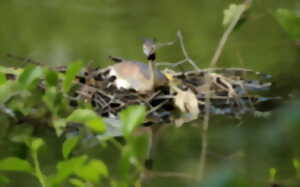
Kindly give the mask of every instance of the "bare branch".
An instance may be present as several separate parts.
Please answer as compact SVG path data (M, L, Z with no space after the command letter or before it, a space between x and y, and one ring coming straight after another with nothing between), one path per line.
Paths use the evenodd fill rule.
M170 67L174 68L187 62L187 59L184 59L179 61L174 63L170 62L160 62L156 64L159 66L172 66Z
M195 70L200 70L198 66L196 64L189 56L185 48L183 40L183 37L180 30L177 32L177 35L182 51L185 58L193 67Z
M176 42L177 41L170 41L172 42L158 43L156 45L156 49L158 49L162 47L174 45Z
M6 56L9 58L15 59L16 60L21 61L25 63L33 64L42 66L43 64L43 63L35 61L36 60L30 59L32 58L18 56L11 53L7 53Z
M215 67L224 49L226 43L230 35L234 29L244 12L249 8L252 1L253 0L246 0L244 3L244 5L240 12L239 12L231 23L226 30L221 38L217 48L213 57L210 64L210 67Z
M151 171L147 171L147 177L159 177L174 178L178 178L192 180L198 180L198 178L197 177L190 174L175 172L165 172Z
M208 146L207 133L209 125L210 115L210 110L211 104L210 100L212 92L211 94L210 90L206 95L205 102L205 112L203 124L201 134L201 148L200 161L199 176L200 180L202 180L204 176L205 166L206 162L207 148ZM252 1L253 0L245 0L243 8L231 23L226 30L221 38L221 39L214 55L210 64L210 68L214 68L216 65L221 55L225 45L230 35L238 22L245 11L249 8ZM208 74L205 77L205 81L209 82L208 83L209 91L212 83L212 78L211 80L209 76L210 76L209 72L212 72L208 70Z

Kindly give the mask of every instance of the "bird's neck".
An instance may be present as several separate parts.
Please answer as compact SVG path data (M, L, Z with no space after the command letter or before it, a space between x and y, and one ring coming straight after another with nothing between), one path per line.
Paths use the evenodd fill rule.
M156 75L156 71L155 64L154 60L149 60L148 62L150 73L150 79L153 89L155 85Z

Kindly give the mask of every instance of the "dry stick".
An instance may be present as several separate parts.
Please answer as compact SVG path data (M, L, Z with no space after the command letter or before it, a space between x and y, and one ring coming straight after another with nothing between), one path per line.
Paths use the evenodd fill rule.
M151 107L151 111L150 109L147 113L147 115L152 113L153 112L154 112L160 108L168 102L168 100L166 100L162 102L158 105L154 107Z
M43 63L27 57L24 57L12 54L13 53L9 53L5 54L6 57L16 60L24 62L20 65L24 65L26 63L33 64L39 66L46 66L47 63ZM47 68L60 72L64 72L66 71L66 67L65 66L53 67L48 67L47 65Z
M113 96L112 96L109 94L108 94L104 91L100 89L98 89L94 87L87 85L86 85L82 83L78 83L79 85L88 87L90 89L96 92L98 92L103 95L107 97L112 100L114 100L118 102L122 105L125 105L125 103L119 99L117 99Z
M183 40L183 37L180 30L178 31L177 32L177 37L179 41L180 46L183 54L185 58L184 59L174 63L166 62L161 62L156 65L163 66L169 66L173 67L173 68L186 62L188 62L192 65L194 69L198 71L199 70L200 70L198 66L196 64L189 56L185 48ZM159 48L166 45L172 45L176 42L175 41L173 42L165 43L158 47Z
M15 59L20 61L24 61L22 62L38 65L43 65L43 63L39 62L36 61L30 58L23 57L19 56L9 53L8 53L5 55L9 58Z
M199 70L200 70L198 66L196 64L189 56L185 48L182 35L180 29L177 33L177 35L180 45L181 48L184 56L187 61L194 67L194 69L198 71Z
M174 45L176 41L170 41L172 42L158 43L156 45L156 49L158 49L162 47Z
M174 68L178 66L187 62L187 59L182 59L184 60L181 60L177 62L172 62L174 63L170 62L161 62L157 63L157 66L170 66Z
M223 51L225 45L230 35L238 22L245 11L249 8L252 1L253 0L245 0L244 4L243 4L242 8L238 13L235 18L228 27L224 33L220 41L213 57L210 64L210 67L215 67Z
M171 172L165 172L151 171L147 171L148 178L149 177L160 177L173 178L171 177L184 179L191 180L197 180L198 178L193 175L185 174L187 173Z
M210 101L211 94L209 91L206 95L205 104L205 112L202 130L201 133L201 141L202 141L201 145L202 145L200 158L199 179L202 180L204 175L205 165L206 161L207 149L208 144L207 137L207 133L209 125L210 116L209 113L211 104ZM228 27L224 33L219 43L211 62L210 65L211 68L215 67L223 51L225 45L230 35L238 22L245 11L249 8L252 1L253 0L245 0L244 5L240 11L236 16L235 18ZM211 79L208 78L209 74L207 74L205 78L208 81L209 89L211 85Z

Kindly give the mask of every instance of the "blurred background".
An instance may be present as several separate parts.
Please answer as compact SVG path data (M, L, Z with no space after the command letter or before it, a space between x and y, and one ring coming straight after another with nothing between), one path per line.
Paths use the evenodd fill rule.
M10 53L24 57L29 57L46 65L51 66L66 65L78 60L97 66L104 67L112 63L107 59L108 54L141 61L145 60L141 46L143 38L156 37L160 43L176 40L176 31L182 31L186 47L189 54L198 64L200 68L207 68L225 28L222 26L223 12L232 3L239 3L243 1L235 0L193 0L185 1L163 0L64 0L0 0L0 64L7 66L20 66L19 62L4 55ZM280 96L284 97L282 103L276 107L268 118L256 118L252 116L244 116L240 119L221 116L213 116L210 124L208 138L209 145L207 165L204 186L266 186L269 182L269 168L277 168L277 179L289 186L299 186L299 176L293 164L293 160L300 159L300 102L299 98L300 84L300 47L282 28L275 18L273 13L279 8L285 8L294 11L300 16L300 0L271 0L255 1L247 14L245 23L234 32L229 39L219 63L218 67L241 67L272 74L274 83L273 89L265 95ZM170 127L162 134L155 157L155 170L181 172L193 174L199 167L201 144L200 134L202 121L185 125L181 128ZM38 135L46 138L48 146L44 148L41 156L44 170L51 171L55 168L54 163L61 158L60 149L57 145L62 141L50 129L39 130ZM195 187L200 185L193 180L157 177L146 182L145 186L162 186L169 185ZM163 48L158 51L158 61L167 62L175 62L183 59L179 44ZM91 154L103 159L108 165L114 161L116 150L106 149L86 150ZM15 154L23 155L22 147L9 146L8 141L0 141L0 158ZM12 180L10 186L38 186L34 179L25 174L13 174L16 180ZM184 64L183 69L188 70L190 66Z

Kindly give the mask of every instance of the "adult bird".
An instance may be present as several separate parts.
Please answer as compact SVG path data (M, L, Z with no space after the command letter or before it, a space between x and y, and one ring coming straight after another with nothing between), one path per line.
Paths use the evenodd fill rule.
M156 53L156 48L154 40L146 39L143 44L143 51L146 56L148 61L148 65L144 63L135 61L125 60L121 58L115 57L109 57L114 61L118 63L108 67L109 71L108 76L111 77L115 77L114 82L115 86L119 89L133 89L138 92L145 93L154 89L157 87L162 86L167 84L167 79L160 71L156 69L155 65Z

